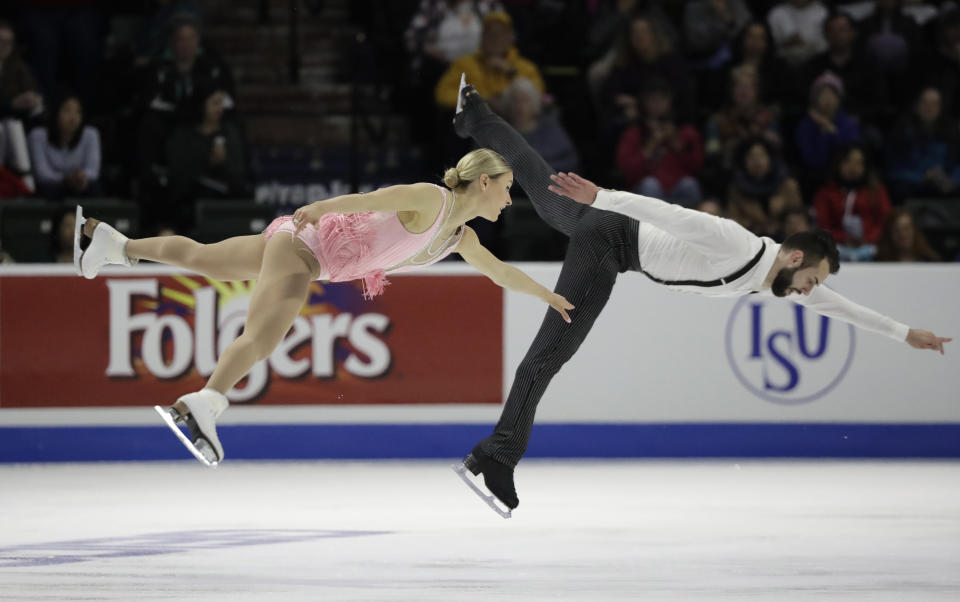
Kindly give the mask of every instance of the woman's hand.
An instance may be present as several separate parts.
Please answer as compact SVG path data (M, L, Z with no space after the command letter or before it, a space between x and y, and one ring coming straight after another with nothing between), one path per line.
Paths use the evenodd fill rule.
M321 201L317 201L308 205L302 206L295 211L293 217L293 223L295 227L295 234L298 234L306 225L316 226L321 217L327 213Z
M556 293L550 292L544 299L549 305L559 312L567 323L571 323L571 319L566 310L571 310L575 307L562 296Z

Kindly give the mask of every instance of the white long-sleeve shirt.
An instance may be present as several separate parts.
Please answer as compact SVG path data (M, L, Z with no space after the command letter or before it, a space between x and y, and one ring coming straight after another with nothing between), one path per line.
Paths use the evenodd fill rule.
M600 189L592 207L616 212L639 221L639 257L641 270L647 275L674 290L718 297L740 296L755 293L766 296L773 296L771 289L763 284L774 263L781 245L766 237L758 237L732 220L681 207L656 199L626 192ZM906 339L910 327L853 302L821 284L815 287L809 295L790 295L789 299L823 315L850 323L861 328L901 341ZM676 284L685 281L715 281L736 273L760 253L762 248L762 254L753 267L737 278L715 286L700 286L693 284Z

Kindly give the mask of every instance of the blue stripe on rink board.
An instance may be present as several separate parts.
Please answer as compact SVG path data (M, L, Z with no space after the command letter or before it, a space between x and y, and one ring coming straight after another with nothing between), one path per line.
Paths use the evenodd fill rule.
M527 457L586 458L834 457L839 458L960 458L960 423L914 424L851 424L716 423L710 424L544 424L535 426ZM394 458L456 458L465 455L477 441L491 433L492 425L459 424L311 425L223 425L219 431L228 459L371 459ZM190 455L166 428L137 426L0 427L0 462L159 460L187 459Z

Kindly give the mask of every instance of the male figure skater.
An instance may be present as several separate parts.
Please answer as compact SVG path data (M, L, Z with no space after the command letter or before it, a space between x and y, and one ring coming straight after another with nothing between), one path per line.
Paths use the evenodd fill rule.
M952 340L910 327L853 302L821 284L839 269L838 253L832 237L824 231L795 233L780 244L767 237L758 237L735 222L632 193L602 189L575 174L556 174L511 126L495 115L471 87L461 82L461 102L453 124L458 135L499 152L507 160L542 220L571 238L555 291L577 307L569 324L549 310L531 346L518 367L505 407L493 434L479 443L456 470L501 516L510 516L470 482L464 471L483 476L485 486L511 510L519 504L512 472L527 448L537 406L554 374L576 353L607 301L619 272L639 271L655 282L675 290L719 297L740 296L753 293L789 298L815 311L922 349L943 350L943 344Z

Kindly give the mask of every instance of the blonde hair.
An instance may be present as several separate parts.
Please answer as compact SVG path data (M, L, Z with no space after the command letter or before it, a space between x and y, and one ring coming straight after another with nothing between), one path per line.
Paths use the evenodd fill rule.
M505 159L498 153L490 149L480 148L466 154L459 160L456 166L448 169L444 172L443 181L451 189L467 185L484 173L491 177L497 177L512 170Z

